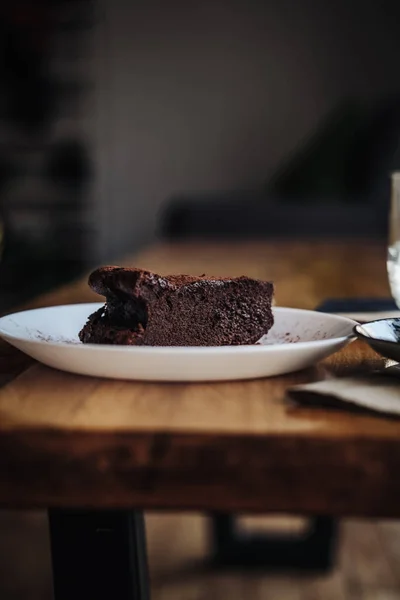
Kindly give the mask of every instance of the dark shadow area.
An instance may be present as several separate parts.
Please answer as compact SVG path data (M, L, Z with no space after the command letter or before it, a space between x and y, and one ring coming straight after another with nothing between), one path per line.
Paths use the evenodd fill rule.
M1 258L0 267L0 311L4 311L42 292L73 279L82 273L86 266L86 247L90 233L85 214L89 202L93 157L82 123L86 118L84 106L91 74L81 72L79 66L85 55L79 51L82 39L90 33L93 23L90 18L92 3L85 1L40 0L34 3L19 0L1 5L0 12L0 173ZM68 48L77 46L73 55Z
M369 104L358 102L344 102L334 108L297 150L280 165L262 189L175 195L168 200L161 218L160 235L168 239L199 238L248 238L267 239L273 237L333 237L350 236L385 238L387 230L387 219L390 197L390 173L400 168L400 96L393 95Z

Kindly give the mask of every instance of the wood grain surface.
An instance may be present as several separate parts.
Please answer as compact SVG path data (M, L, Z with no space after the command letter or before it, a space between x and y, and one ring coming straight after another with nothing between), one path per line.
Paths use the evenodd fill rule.
M0 366L4 384L0 391L0 504L4 506L141 506L148 508L219 510L394 516L400 516L400 421L323 409L293 407L284 396L288 385L336 374L341 375L381 366L384 362L365 345L357 341L309 371L279 377L243 382L203 384L159 384L104 380L59 372L31 362L4 344L0 347ZM166 273L203 273L235 276L244 274L275 281L277 305L312 308L327 297L388 296L384 247L366 242L291 242L276 243L159 245L131 259L119 262ZM98 300L83 280L30 302L30 307Z

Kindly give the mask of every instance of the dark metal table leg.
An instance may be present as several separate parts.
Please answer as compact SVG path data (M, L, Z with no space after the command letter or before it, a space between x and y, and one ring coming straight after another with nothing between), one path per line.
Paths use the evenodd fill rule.
M145 534L143 514L139 511L95 511L51 509L49 513L50 535L53 571L54 600L149 600L149 584L147 564Z
M224 567L259 567L275 569L291 569L325 571L329 570L333 565L337 541L338 523L331 517L315 517L311 519L307 528L303 533L296 536L290 535L274 536L250 534L240 531L237 520L233 514L221 514L212 515L211 526L213 553L211 559L212 565Z

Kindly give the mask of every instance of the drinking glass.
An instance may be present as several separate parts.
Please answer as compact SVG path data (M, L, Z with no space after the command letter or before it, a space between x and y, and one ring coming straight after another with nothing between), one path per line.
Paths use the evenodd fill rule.
M387 263L387 267L388 275L392 296L397 306L400 308L400 172L394 172L391 176L391 191L390 206L389 233Z

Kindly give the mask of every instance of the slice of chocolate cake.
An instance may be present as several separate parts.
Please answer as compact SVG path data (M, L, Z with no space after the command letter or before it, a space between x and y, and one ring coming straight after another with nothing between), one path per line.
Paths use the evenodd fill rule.
M259 340L274 324L271 306L274 284L242 276L236 279L197 277L177 275L163 277L147 271L133 268L101 267L89 276L89 286L96 292L106 298L106 305L91 315L79 335L81 342L88 343L162 346L215 346L252 344Z

